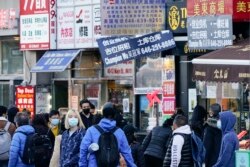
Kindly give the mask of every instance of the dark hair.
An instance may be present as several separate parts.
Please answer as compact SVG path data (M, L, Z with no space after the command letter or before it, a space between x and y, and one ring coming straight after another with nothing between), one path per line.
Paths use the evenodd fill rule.
M193 112L191 120L191 123L200 122L203 126L204 122L204 119L208 118L207 117L207 113L206 109L202 106L198 105L196 105Z
M180 127L188 124L188 120L186 116L181 115L177 115L174 120L174 123L178 126L176 127Z
M95 109L95 105L94 104L90 102L89 105L90 103L90 109Z
M84 100L81 100L79 104L81 108L82 106L82 104L85 103L89 103L90 107L91 106L91 102L87 99L82 99Z
M93 124L95 125L99 123L103 117L101 114L95 114L93 117Z
M103 116L106 118L114 119L116 112L114 108L104 108L103 111Z
M171 118L169 118L165 120L162 126L165 127L171 127L173 124L173 119Z
M182 108L178 108L180 107L176 108L176 110L175 114L180 115L185 115L184 110L183 112Z
M20 110L16 107L12 107L7 110L8 117L8 121L12 122L13 123L14 123L14 119L16 115L19 111Z
M25 125L29 125L29 115L25 112L18 112L15 117L15 121L19 127Z
M44 114L36 114L34 117L33 122L32 120L32 124L33 126L40 125L47 127L48 127L48 125L45 117Z
M7 113L7 107L3 106L0 106L0 116L4 116L2 115Z
M49 123L49 113L42 113L42 115L43 115L46 122Z
M51 117L55 115L60 115L59 111L55 110L51 110L49 114L49 117Z
M216 103L215 103L211 105L210 108L210 109L213 113L213 117L218 117L219 116L219 112L221 112L221 108L220 104Z

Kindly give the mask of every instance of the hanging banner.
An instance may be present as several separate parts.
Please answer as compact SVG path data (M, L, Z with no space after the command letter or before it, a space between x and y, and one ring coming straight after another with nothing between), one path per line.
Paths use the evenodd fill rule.
M50 28L51 23L50 22L50 17L52 17L52 13L53 14L55 18L55 13L50 12L51 8L53 11L55 7L55 0L21 0L20 3L20 49L23 50L41 50L54 49L55 47L55 36L50 36L51 33ZM51 46L50 42L54 42ZM52 22L54 19L53 17ZM50 47L52 46L53 48Z
M196 48L204 49L217 49L222 48L228 45L232 45L233 41L232 36L233 38L232 29L232 16L230 15L222 15L220 16L204 16L188 17L188 44L189 48L190 48L198 49Z
M35 87L31 86L16 86L15 93L15 100L17 108L21 111L24 109L25 109L31 112L31 116L33 116L35 113Z
M153 33L142 36L129 39L114 44L115 39L102 38L97 40L97 41L104 64L105 67L114 65L126 61L144 56L152 55L154 53L161 52L161 51L170 49L175 47L175 41L174 41L172 32L171 32L167 30L161 32ZM111 39L113 42L113 44L111 44Z
M233 5L232 1L235 1L233 0L188 0L187 6L188 16L208 15L232 15L233 13Z
M163 83L162 89L163 97L174 97L175 95L175 82L173 81L166 81L164 82Z
M127 35L144 34L159 31L164 29L165 25L165 18L164 20L165 12L165 0L144 0L146 1L138 0L123 1L107 0L101 0L101 23L102 27L101 30L103 35Z

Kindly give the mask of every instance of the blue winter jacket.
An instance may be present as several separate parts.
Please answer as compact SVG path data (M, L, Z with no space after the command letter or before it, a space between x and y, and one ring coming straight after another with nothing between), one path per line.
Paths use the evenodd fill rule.
M80 150L80 145L83 137L85 133L85 130L83 129L79 129L70 136L69 134L69 130L64 131L62 135L61 145L60 158L60 166L63 167L78 167L79 158Z
M235 165L235 151L239 149L239 142L236 134L234 130L234 126L236 122L236 117L231 111L227 111L225 112L221 112L220 115L222 135L223 135L221 144L221 148L220 152L219 157L216 164L212 167L234 167Z
M17 128L11 142L10 153L9 162L8 167L34 167L34 165L25 165L22 161L20 156L23 156L23 152L25 144L25 143L27 136L25 134L19 133L17 132L23 132L29 135L30 134L35 133L35 131L33 127L29 125L25 125Z
M91 126L87 131L81 143L80 150L80 155L79 166L82 167L97 167L97 164L96 159L94 153L90 154L89 159L90 160L87 160L88 148L92 143L98 143L98 140L100 136L100 133L95 127ZM132 157L131 150L130 146L129 146L125 135L123 131L119 128L114 133L114 134L116 137L118 142L119 152L121 153L125 160L127 165L127 167L136 167L136 165L135 165ZM98 125L105 131L109 131L112 129L116 126L116 121L103 118Z

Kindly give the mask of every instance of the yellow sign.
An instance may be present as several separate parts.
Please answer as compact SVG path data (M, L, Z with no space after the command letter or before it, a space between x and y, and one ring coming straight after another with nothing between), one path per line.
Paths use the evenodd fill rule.
M187 12L187 8L178 8L178 6L171 6L168 13L168 22L171 29L172 30L177 30L178 28L182 28L182 29L186 28L186 24Z

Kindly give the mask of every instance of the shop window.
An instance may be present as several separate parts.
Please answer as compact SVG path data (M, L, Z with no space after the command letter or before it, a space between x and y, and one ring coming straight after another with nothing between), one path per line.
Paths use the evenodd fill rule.
M76 58L76 59L74 62L74 69L75 67L74 73L74 77L77 78L99 78L101 75L101 62L100 55L96 52L82 52L82 55Z
M6 82L0 82L0 104L4 106L9 106L9 84L8 82L4 83Z
M157 55L149 57L142 58L137 61L137 69L138 69L136 73L136 86L137 88L146 87L161 87L162 83L162 69L163 67L162 62L162 58L161 58L158 53Z
M19 50L19 41L11 40L3 40L5 41L1 41L1 68L2 66L1 73L4 74L23 74L23 52Z

